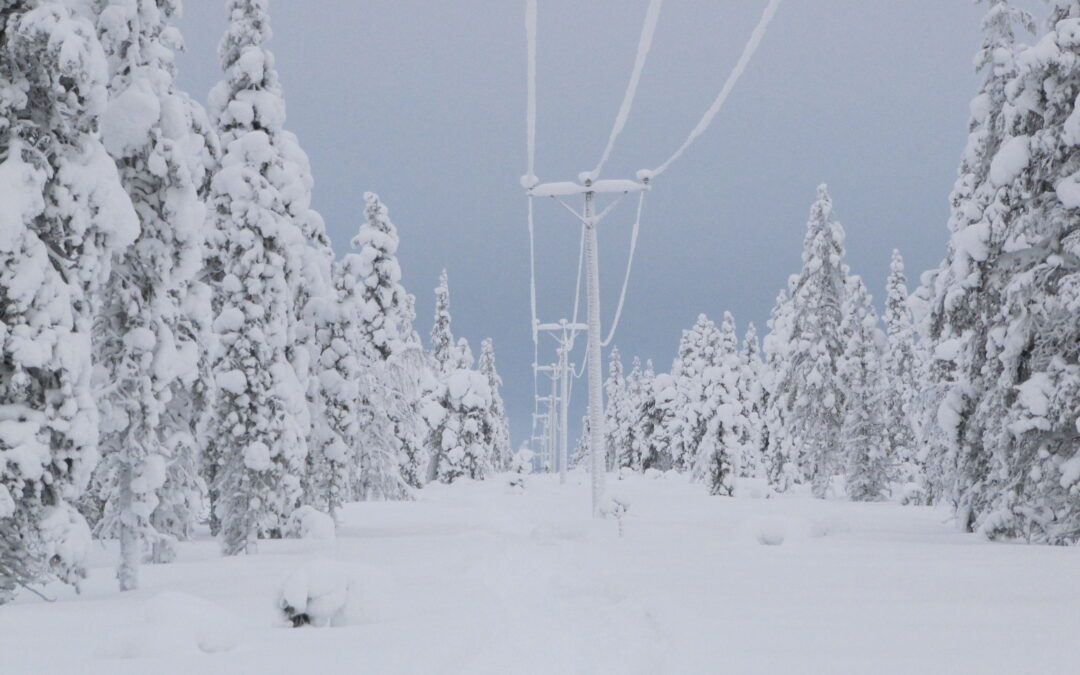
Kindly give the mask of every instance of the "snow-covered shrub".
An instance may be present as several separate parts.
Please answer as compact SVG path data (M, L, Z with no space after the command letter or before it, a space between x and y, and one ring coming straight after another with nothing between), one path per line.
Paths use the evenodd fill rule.
M644 472L644 476L649 479L656 480L664 478L667 472L654 468L649 468Z
M305 563L291 573L282 583L277 605L284 619L294 627L309 625L320 627L336 627L358 622L366 614L370 614L370 608L365 612L360 603L370 603L375 583L364 583L365 570L333 561L317 560Z
M526 484L526 480L524 476L519 474L519 475L512 476L508 483L508 491L510 494L519 495L525 493Z
M785 520L777 518L764 517L755 519L751 524L752 530L756 540L760 545L775 546L782 545L786 537L787 531L787 524Z
M292 538L320 540L333 540L336 536L336 526L332 517L308 505L304 505L294 510L289 519L285 534Z
M624 534L624 519L630 507L630 501L624 497L618 496L611 496L605 505L601 507L601 513L603 517L616 520L618 528L618 533L621 538Z

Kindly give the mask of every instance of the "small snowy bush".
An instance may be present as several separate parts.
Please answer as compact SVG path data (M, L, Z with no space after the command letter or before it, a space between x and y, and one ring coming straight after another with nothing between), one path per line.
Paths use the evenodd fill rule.
M606 518L612 518L617 521L618 529L618 533L621 538L624 534L624 518L630 507L630 502L626 498L615 496L611 496L606 505L601 508L601 514Z
M320 627L335 627L371 621L391 611L393 606L393 588L397 585L387 575L376 569L324 560L316 560L305 563L292 572L282 583L278 597L277 606L284 620L294 627L309 625Z
M776 518L758 518L752 524L752 529L757 542L762 545L773 546L777 546L782 545L786 537L787 531L787 524L784 520Z
M304 505L294 510L289 519L286 530L286 535L293 538L320 540L333 540L336 536L336 526L332 517L308 505Z
M508 491L510 494L519 495L525 493L526 481L524 475L513 475L508 482Z

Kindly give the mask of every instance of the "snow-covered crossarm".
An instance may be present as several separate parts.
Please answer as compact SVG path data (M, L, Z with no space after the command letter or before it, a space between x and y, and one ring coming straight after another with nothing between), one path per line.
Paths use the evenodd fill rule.
M537 330L551 331L564 330L574 330L583 331L588 329L587 324L579 323L546 323L537 325Z
M578 195L590 192L620 194L635 193L649 190L650 186L646 183L627 179L605 179L586 185L570 181L543 183L536 186L529 190L529 194L534 197L558 197Z

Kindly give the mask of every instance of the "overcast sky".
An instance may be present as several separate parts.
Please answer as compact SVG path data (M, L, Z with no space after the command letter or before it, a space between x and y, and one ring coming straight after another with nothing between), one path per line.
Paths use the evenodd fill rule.
M905 253L911 284L944 256L948 197L965 140L969 103L979 82L972 68L982 9L965 0L786 0L742 82L708 133L657 182L647 201L638 258L617 343L623 354L655 359L658 370L668 370L682 331L703 311L718 321L726 309L734 313L741 333L751 319L762 331L777 292L798 268L808 210L818 184L827 181L847 235L848 261L880 301L892 248ZM362 192L375 190L388 205L401 237L400 255L406 287L417 296L418 329L427 338L439 269L448 267L455 334L473 342L493 336L516 444L528 435L532 393L526 202L517 180L525 170L525 71L524 0L271 0L275 53L288 104L288 123L311 158L316 180L315 202L341 255L360 221ZM647 0L540 0L537 173L544 181L569 180L598 161L629 76ZM605 174L624 178L666 160L712 101L758 18L765 0L667 0L632 116ZM578 238L576 223L561 208L547 201L537 205L540 319L548 322L571 313ZM201 100L220 76L216 48L226 14L221 0L187 0L182 24L189 52L180 61L181 83ZM633 214L629 201L602 225L601 246L605 325L615 309ZM584 381L575 396L575 420L583 411Z

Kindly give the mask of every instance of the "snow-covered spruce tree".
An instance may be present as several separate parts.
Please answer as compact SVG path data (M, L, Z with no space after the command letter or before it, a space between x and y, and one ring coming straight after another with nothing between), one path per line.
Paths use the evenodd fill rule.
M988 429L982 438L989 463L984 496L989 503L984 510L972 499L974 525L985 535L1057 544L1080 542L1080 217L1080 61L1080 0L1058 0L1053 3L1045 34L1035 46L1015 54L1016 78L1006 86L1002 146L991 163L990 181L996 186L995 205L1002 205L1004 241L999 250L993 244L988 262L1001 284L1000 302L988 332L986 374L992 376L992 389L977 407L973 422Z
M364 284L365 311L362 318L367 344L384 364L382 381L388 405L387 413L392 420L402 473L407 483L413 487L421 487L425 461L423 442L418 431L423 424L418 413L423 391L420 381L421 373L426 364L419 341L412 328L414 301L401 284L401 271L397 256L399 239L396 228L390 219L388 209L374 192L366 192L364 196L365 218L352 242L361 259L360 277ZM407 492L400 492L399 497L407 497Z
M590 461L591 452L589 444L590 439L589 432L590 427L588 414L582 417L581 431L570 459L570 468L575 468L583 466L591 468Z
M652 360L647 360L645 370L640 374L638 388L640 393L635 397L636 407L633 414L634 426L631 443L633 447L633 454L638 464L633 468L642 471L652 468L665 471L671 469L671 434L674 426L675 414L674 408L675 394L674 382L668 373L656 375Z
M411 498L412 492L402 473L402 445L395 431L395 427L391 412L397 410L400 403L400 397L392 385L393 379L387 371L387 363L372 358L366 377L361 379L361 435L358 466L359 474L354 491L357 498L363 500L406 500Z
M763 350L765 354L765 364L763 376L763 403L764 417L762 430L765 473L770 485L780 492L785 491L800 479L797 462L798 458L794 444L786 426L783 407L787 400L781 388L781 379L785 373L791 348L790 335L790 315L791 305L786 291L782 290L776 300L768 324L769 330L763 342Z
M746 421L741 442L744 452L739 470L740 476L747 477L765 477L764 405L763 372L765 367L760 355L760 345L755 325L751 322L746 329L740 353L739 397Z
M642 447L641 464L642 470L655 469L662 471L669 471L673 465L671 451L676 425L676 412L675 408L676 392L674 379L667 373L654 374L650 360L643 381L644 394L640 422L644 443Z
M456 363L457 355L455 349L455 342L452 330L449 305L450 299L447 270L443 269L439 279L439 283L435 290L436 300L436 307L434 320L431 332L431 352L434 360L436 372L440 376L457 367Z
M324 306L316 324L316 338L322 349L315 365L320 390L319 399L324 407L322 414L325 423L316 427L315 443L307 457L307 470L304 477L304 503L325 511L335 518L340 507L353 496L354 471L358 470L364 420L361 389L369 388L368 379L371 375L371 358L367 351L362 328L364 311L363 284L357 272L362 266L359 256L349 253L333 267L335 295Z
M389 359L392 354L401 349L400 343L406 337L404 331L411 323L409 298L401 283L401 270L396 256L399 243L397 231L389 217L389 211L376 194L367 191L364 195L365 207L365 219L352 243L353 248L358 250L362 261L362 268L359 272L364 284L364 297L366 304L363 327L368 341L383 360Z
M93 24L60 1L7 1L0 5L0 181L3 198L0 210L0 345L0 453L8 458L0 468L0 603L10 599L16 588L55 577L74 584L81 578L90 529L72 505L86 487L97 459L98 416L91 384L92 305L101 285L109 278L111 258L136 239L139 221L96 129L107 106L108 65Z
M915 341L912 314L908 304L908 292L903 260L899 251L893 250L886 288L887 295L884 318L887 339L883 360L885 426L889 434L889 453L893 466L890 472L892 478L916 493L921 492L917 487L921 479L921 465L916 442L914 417L917 404Z
M745 456L749 452L750 432L740 385L742 378L742 359L740 353L735 321L731 312L725 311L717 336L715 363L725 371L724 380L730 379L729 371L734 372L736 397L730 404L737 406L730 413L734 427L740 432L736 443L729 442L727 450L732 456L737 475L745 475L743 466L746 461ZM714 413L713 408L707 404L703 407L711 417ZM717 404L713 398L713 405Z
M116 257L109 282L102 288L95 318L95 357L99 407L102 415L100 446L103 458L94 483L104 510L96 528L98 535L120 539L121 558L117 574L122 591L137 588L139 563L148 551L156 563L172 559L172 540L189 536L201 507L202 487L197 471L196 429L202 410L195 404L203 399L200 367L206 364L209 295L196 279L202 266L206 212L201 193L213 147L196 124L205 113L174 86L174 51L181 43L173 23L178 7L174 2L102 0L97 25L110 68L110 102L101 123L104 144L116 163L121 179L138 215L141 227L137 241Z
M393 353L386 363L386 373L391 383L391 390L397 398L390 412L395 424L395 433L401 452L399 463L403 480L410 488L421 488L428 481L428 471L431 461L431 450L428 445L428 430L421 413L427 400L426 393L435 389L437 385L431 355L424 350L420 337L412 327L413 307L413 296L408 296L408 319L399 351Z
M837 371L838 362L843 350L843 342L839 333L846 273L844 263L844 230L833 216L833 205L825 185L818 187L818 198L812 207L804 244L802 272L793 282L788 330L790 343L775 389L785 430L800 455L796 461L802 475L811 481L813 494L820 499L827 495L832 477L842 468L840 452L840 434L843 412L842 390Z
M484 442L488 433L485 429L486 414L491 404L491 391L485 377L476 371L460 368L449 372L443 379L432 403L424 407L425 418L431 431L431 445L437 449L433 461L433 477L443 483L451 483L462 477L479 480L491 473L491 449Z
M491 463L496 471L504 472L509 470L511 458L509 423L501 393L502 380L496 369L495 356L492 338L487 338L481 342L481 353L478 367L480 372L487 379L491 394L491 405L487 412L487 420L485 427L490 435L485 441L491 452Z
M695 480L703 482L712 496L731 496L734 492L734 481L738 471L739 458L744 454L743 438L747 435L747 422L739 396L740 359L736 350L722 351L718 356L718 365L708 367L702 374L704 399L702 405L708 415L692 475Z
M672 367L672 376L675 382L676 398L674 405L676 416L672 452L674 468L681 471L692 469L696 462L697 453L703 437L708 413L703 407L704 397L704 383L702 375L705 369L716 364L720 340L718 329L704 314L700 314L694 326L682 333L678 353Z
M848 498L857 501L878 501L887 497L889 489L890 452L888 420L884 406L886 401L881 369L881 359L877 343L877 315L862 280L855 275L847 279L844 316L841 331L846 346L838 365L839 376L844 390L844 405L841 447Z
M624 442L616 446L615 469L642 470L643 447L645 442L642 412L644 405L643 401L645 388L644 376L640 359L635 356L632 363L631 371L627 376L623 411L625 411Z
M283 130L284 105L271 54L262 46L270 37L266 0L228 0L229 25L219 51L226 77L211 94L211 106L224 151L221 166L211 181L215 258L220 263L222 277L215 290L215 330L220 340L213 367L217 399L210 424L214 438L213 508L220 521L220 536L225 553L254 552L258 537L279 536L285 520L299 502L309 433L307 362L311 341L307 299L315 297L310 243L317 220L304 206L306 192L295 139Z
M396 314L387 319L395 325L394 340L384 340L385 329L373 329L372 313L383 311L371 296L372 286L380 283L372 262L375 258L370 227L366 221L352 243L358 252L349 254L333 266L335 296L328 305L323 329L319 331L320 357L315 363L319 390L313 400L321 401L326 425L316 424L313 433L318 441L309 452L306 490L308 503L329 508L332 514L348 496L364 500L409 498L410 490L402 475L402 451L393 416L406 419L404 394L407 386L390 357L405 351L395 330L403 325ZM408 307L407 298L402 291L400 300ZM382 344L387 351L380 350L376 344Z
M466 338L460 337L457 342L454 354L454 366L458 369L472 369L475 364L475 359L470 344Z
M615 346L609 354L609 373L604 385L605 395L605 468L610 471L616 467L616 458L623 454L629 441L626 408L627 392L620 352ZM580 444L588 445L587 432L583 430Z
M952 195L949 250L937 273L930 277L934 286L924 292L928 306L920 331L932 347L933 362L928 365L930 390L938 393L937 400L930 403L936 428L929 435L927 466L931 498L948 500L957 508L962 525L974 529L978 514L987 512L994 493L989 487L991 446L998 442L1002 428L999 422L1005 413L1007 392L995 381L1001 372L997 332L1002 329L998 316L1007 273L999 263L1015 219L1018 202L1031 197L1016 190L1021 186L1015 180L1030 161L1030 131L1009 123L1006 118L1016 111L1015 120L1031 124L1034 117L1026 103L1018 109L1010 100L1009 90L1017 72L1017 55L1025 49L1016 45L1015 25L1033 29L1031 16L1001 0L988 0L989 9L983 23L985 37L975 65L987 73L983 88L973 101L969 137Z

